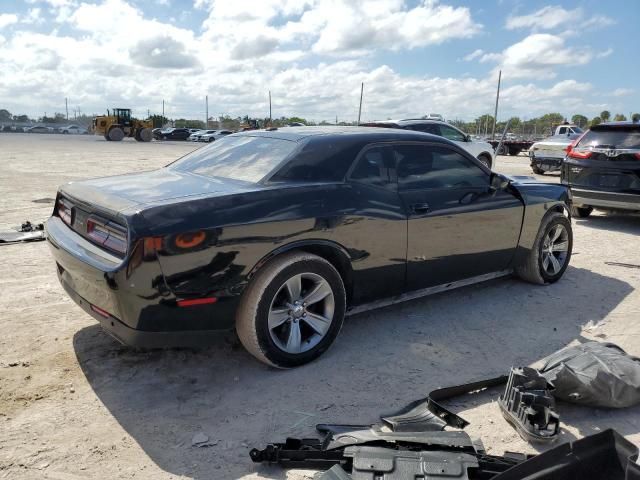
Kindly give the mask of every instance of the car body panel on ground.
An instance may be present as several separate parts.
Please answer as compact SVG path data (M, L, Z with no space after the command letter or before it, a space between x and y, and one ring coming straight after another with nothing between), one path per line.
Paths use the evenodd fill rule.
M531 250L542 220L548 212L567 210L569 201L566 186L502 180L451 141L427 134L397 129L304 127L239 133L195 152L161 170L76 182L60 187L55 212L47 224L48 237L61 282L107 330L124 343L146 345L190 343L195 337L234 326L234 314L246 288L265 264L287 251L304 251L327 259L339 273L345 285L348 308L431 286L514 268ZM254 161L246 146L263 150L256 158L280 151L267 165ZM126 231L123 250L110 252L109 237ZM104 226L106 237L97 237L102 244L97 245L88 225L93 223ZM236 149L248 156L236 160L228 156ZM212 175L208 165L219 161L218 176ZM451 168L422 167L451 161ZM496 178L505 188L493 187Z

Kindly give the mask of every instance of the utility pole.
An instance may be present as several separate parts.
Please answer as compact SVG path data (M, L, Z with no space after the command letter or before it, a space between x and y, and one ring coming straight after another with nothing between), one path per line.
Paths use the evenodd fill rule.
M271 93L269 89L269 122L271 127L272 125L272 108L271 97Z
M363 95L363 90L364 84L362 81L361 86L361 91L359 107L358 120L358 125L360 125L361 118L361 114Z
M205 113L205 129L208 129L208 96L209 95L205 96L205 108L206 106Z
M492 140L496 139L495 138L495 133L497 121L497 117L499 98L501 79L501 71L500 69L499 74L498 85L496 99L494 115L494 121L492 133Z
M148 114L147 118L150 118L150 111L148 108Z
M336 114L335 124L337 127L338 123L338 117Z
M162 103L162 121L164 124L165 110L165 103L163 98Z
M68 99L69 98L65 97L65 104L66 114L66 118L67 122L69 120L68 107Z

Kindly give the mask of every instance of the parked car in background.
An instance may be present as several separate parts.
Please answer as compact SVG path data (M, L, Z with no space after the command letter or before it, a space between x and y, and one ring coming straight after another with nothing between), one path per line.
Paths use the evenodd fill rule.
M32 126L34 127L29 127L24 130L27 133L54 133L54 129L50 127L44 126Z
M235 327L246 350L263 362L283 369L309 362L327 350L337 336L347 312L352 313L510 274L540 285L559 281L571 259L572 243L568 189L564 185L512 180L493 172L457 144L442 137L407 130L351 127L304 127L245 132L225 137L158 170L68 183L59 188L53 215L45 224L59 279L71 298L122 343L143 347L206 344L218 331Z
M87 129L79 126L77 125L70 125L68 126L59 128L59 132L63 134L87 134L89 133Z
M196 142L200 141L200 138L202 135L214 133L217 131L215 130L206 130L202 129L204 130L199 130L195 132L191 133L191 134L188 138L189 141L194 141Z
M155 134L155 138L159 140L186 140L191 134L190 129L182 128L170 128L161 130Z
M214 132L201 135L198 140L202 142L207 142L209 143L226 136L232 134L233 132L229 130L215 130Z
M456 143L463 148L489 168L492 168L494 164L494 152L493 148L488 142L475 140L470 136L453 126L445 122L439 120L417 119L406 119L404 120L397 120L379 121L362 124L362 126L397 128L418 131L440 136L448 139Z
M593 126L570 148L562 165L561 182L569 186L573 197L573 212L575 216L584 218L589 216L595 208L601 209L640 210L640 123L624 122L611 122Z
M584 132L582 129L574 125L566 125L558 125L553 131L554 135L532 144L529 149L530 165L534 173L541 174L548 172L560 171L562 163L566 155L568 147L574 143Z

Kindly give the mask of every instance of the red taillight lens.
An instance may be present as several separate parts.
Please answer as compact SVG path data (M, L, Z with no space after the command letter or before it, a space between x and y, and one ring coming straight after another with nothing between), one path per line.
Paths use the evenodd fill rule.
M591 157L592 153L591 151L578 151L576 150L572 149L568 152L568 156L569 158L578 159L586 159Z
M634 155L636 158L636 159L640 160L640 151L639 153L635 153Z
M72 221L72 211L70 206L65 203L62 199L59 199L57 203L57 214L67 225L71 225Z
M126 253L127 247L127 238L126 231L121 227L109 222L104 222L95 218L89 218L86 223L87 233L88 237L97 243L112 251L123 254Z

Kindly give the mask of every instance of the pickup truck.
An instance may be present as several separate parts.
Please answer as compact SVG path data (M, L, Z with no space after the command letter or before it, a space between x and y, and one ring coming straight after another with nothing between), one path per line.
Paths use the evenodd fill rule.
M562 162L566 155L568 147L578 138L583 134L583 130L579 127L575 125L563 124L565 125L558 125L552 132L551 136L541 141L533 143L529 149L530 163L532 169L535 174L543 174L546 172L560 171Z

